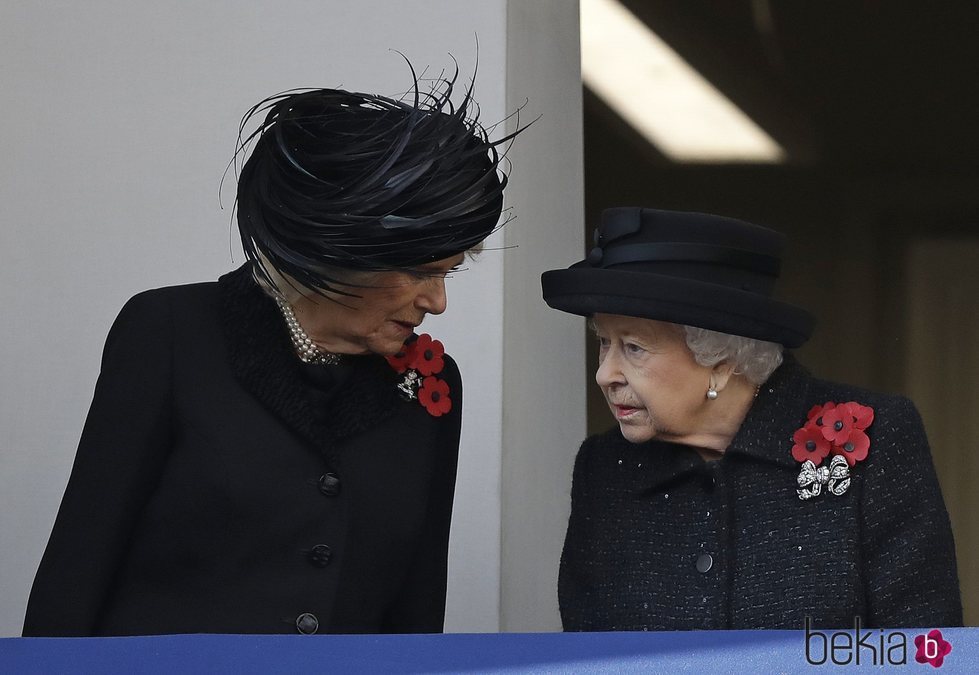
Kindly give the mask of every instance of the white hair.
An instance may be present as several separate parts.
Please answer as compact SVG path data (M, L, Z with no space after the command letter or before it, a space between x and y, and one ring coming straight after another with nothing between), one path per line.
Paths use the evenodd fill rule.
M685 340L697 363L706 367L712 367L726 361L732 364L734 373L742 375L753 384L760 385L779 367L783 360L783 346L777 343L723 333L691 326L682 326L685 333Z

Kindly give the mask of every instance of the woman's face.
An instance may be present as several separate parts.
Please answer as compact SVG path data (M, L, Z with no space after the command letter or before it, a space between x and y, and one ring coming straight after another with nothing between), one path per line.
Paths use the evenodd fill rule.
M464 254L420 266L412 271L388 271L374 275L369 288L355 288L349 289L360 297L335 296L339 303L317 295L302 296L292 303L298 321L313 342L322 350L335 353L393 355L401 349L404 342L428 314L440 314L446 310L445 276L456 269L464 260Z
M682 327L664 322L618 315L596 314L593 320L600 346L599 363L596 379L625 438L630 442L639 443L652 439L694 443L707 430L709 403L706 396L712 372L711 368L697 364L686 345Z

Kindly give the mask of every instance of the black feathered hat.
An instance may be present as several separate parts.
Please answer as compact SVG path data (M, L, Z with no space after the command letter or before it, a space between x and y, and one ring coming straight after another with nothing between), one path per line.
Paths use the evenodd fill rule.
M400 99L335 89L294 90L265 99L246 113L240 126L238 156L252 151L240 171L236 201L238 226L245 254L271 282L266 264L311 289L337 290L336 269L371 271L410 268L465 252L486 238L499 225L506 179L497 147L516 133L492 142L480 122L470 86L457 106L451 100L458 71L451 77L430 79L424 92L416 76L413 90ZM264 120L250 134L243 131L253 117L264 112Z
M772 295L779 274L784 236L773 230L730 218L706 214L639 208L614 208L603 211L600 227L595 231L595 246L586 258L567 269L547 271L542 276L543 297L555 309L586 316L601 313L625 315L700 327L720 332L779 343L790 348L801 346L811 335L815 319L804 309L775 300Z

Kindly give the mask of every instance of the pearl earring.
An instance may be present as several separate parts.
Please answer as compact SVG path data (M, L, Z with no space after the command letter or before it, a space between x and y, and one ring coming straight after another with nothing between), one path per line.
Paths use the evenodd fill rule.
M706 395L707 399L712 400L716 400L718 397L718 393L716 389L711 385L708 390Z

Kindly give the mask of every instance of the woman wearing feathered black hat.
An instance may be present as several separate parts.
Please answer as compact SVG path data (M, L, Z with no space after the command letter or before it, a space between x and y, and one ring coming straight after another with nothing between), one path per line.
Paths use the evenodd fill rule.
M573 475L572 508L559 575L560 608L565 630L802 629L808 617L817 626L960 626L962 616L951 529L919 416L909 400L815 379L784 349L798 347L811 335L813 320L805 311L771 297L779 272L782 237L772 230L714 215L630 208L604 211L594 248L583 262L542 275L544 299L554 308L590 317L599 341L599 366L596 377L619 427L585 441L578 454Z
M497 145L478 122L468 89L460 106L450 103L454 77L400 100L333 89L302 90L275 96L252 108L241 125L265 115L255 132L241 139L240 153L251 151L237 182L238 225L248 263L213 283L158 289L135 296L122 310L107 339L98 385L60 511L32 590L23 634L76 636L175 633L433 632L443 629L447 548L461 420L461 380L455 364L436 339L414 333L426 316L446 309L444 279L499 225L505 181Z

